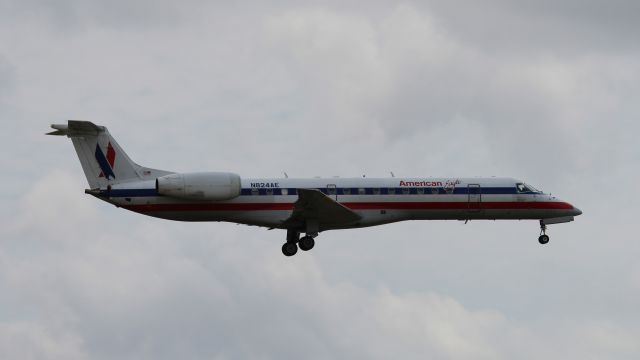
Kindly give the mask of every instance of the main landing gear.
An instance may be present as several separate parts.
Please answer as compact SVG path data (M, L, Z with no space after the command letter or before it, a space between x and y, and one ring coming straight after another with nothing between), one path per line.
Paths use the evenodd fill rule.
M292 256L296 254L298 249L305 251L311 250L315 245L314 234L308 234L300 238L300 232L293 230L287 230L287 242L284 243L282 247L282 251L285 256Z
M538 240L540 244L547 244L549 241L550 240L548 235L546 235L546 226L542 219L541 221L540 219L540 224L541 232L539 237Z

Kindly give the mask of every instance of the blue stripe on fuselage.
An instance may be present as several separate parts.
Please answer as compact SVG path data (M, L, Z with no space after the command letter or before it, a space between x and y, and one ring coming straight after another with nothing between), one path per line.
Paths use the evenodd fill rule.
M366 195L432 195L445 194L466 195L469 193L468 188L456 188L451 192L447 192L441 188L341 188L329 189L336 192L330 194L328 188L318 188L318 190L328 195L345 195L349 196ZM112 189L110 192L106 190L101 190L100 195L106 197L150 197L159 196L155 188L149 189ZM297 195L296 188L243 188L241 191L241 196L256 196L273 195L282 196L282 190L286 190L287 195ZM518 194L515 187L483 187L479 193L483 195L506 194ZM519 193L525 195L530 195L535 193ZM364 194L361 194L359 189L364 189ZM419 194L418 189L422 190Z
M399 188L376 188L369 187L365 188L318 188L318 190L327 195L418 195L428 195L447 194L466 195L469 193L468 188L457 188L452 191L447 191L442 188L411 188L405 187ZM256 195L282 195L282 191L286 190L288 195L297 195L296 188L243 188L240 194L245 196ZM482 187L479 193L488 195L499 194L517 194L516 187ZM364 190L364 194L359 192Z
M107 190L100 190L100 196L107 197L150 197L159 196L155 188L150 189L113 189L109 191Z

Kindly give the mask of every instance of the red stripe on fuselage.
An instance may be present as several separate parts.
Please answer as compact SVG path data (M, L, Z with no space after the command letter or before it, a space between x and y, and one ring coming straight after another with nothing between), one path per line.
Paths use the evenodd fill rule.
M506 210L513 209L574 209L571 204L564 202L484 202L480 203L458 202L346 202L341 204L346 207L353 210L374 210L378 209L399 210L462 210L470 208L477 209L485 209L489 210L496 209ZM137 212L165 212L169 211L173 212L192 211L252 211L275 210L292 210L295 203L189 203L187 204L160 204L126 205L122 207Z
M202 203L190 204L157 204L135 205L128 205L123 207L130 210L142 212L185 211L246 211L269 210L292 210L294 203Z
M572 205L562 202L484 202L480 203L474 202L357 202L355 203L343 203L343 205L351 209L357 210L378 209L405 209L410 210L414 209L418 210L423 209L427 210L434 209L442 209L446 210L453 209L466 209L470 207L484 209L573 209Z

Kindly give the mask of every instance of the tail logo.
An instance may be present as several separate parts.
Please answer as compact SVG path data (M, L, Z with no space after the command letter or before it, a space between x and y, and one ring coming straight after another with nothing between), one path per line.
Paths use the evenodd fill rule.
M98 177L106 177L106 180L115 179L115 175L113 169L115 161L115 151L110 142L109 142L107 147L106 156L105 155L99 145L100 144L96 144L95 157L100 167L101 171Z

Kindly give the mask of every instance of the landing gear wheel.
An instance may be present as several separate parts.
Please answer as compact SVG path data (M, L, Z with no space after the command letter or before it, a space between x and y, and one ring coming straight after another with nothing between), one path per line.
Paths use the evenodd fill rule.
M545 245L543 244L547 244L549 241L549 237L550 236L546 235L546 225L545 223L541 218L540 223L540 231L541 229L540 235L538 239L539 243Z
M296 243L290 242L285 242L282 247L282 251L285 256L292 256L296 254L298 249L298 247Z
M541 235L540 235L538 240L540 244L547 244L549 241L549 236L545 234Z
M302 237L299 242L299 246L300 250L307 251L311 250L314 247L315 243L313 237L307 235L307 236Z

